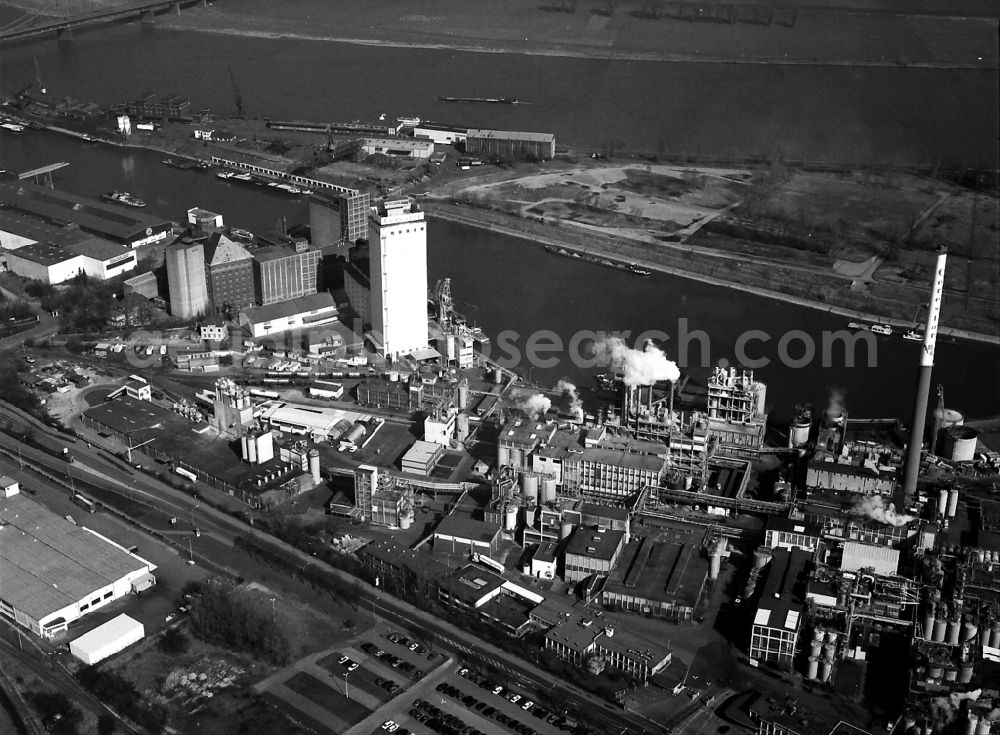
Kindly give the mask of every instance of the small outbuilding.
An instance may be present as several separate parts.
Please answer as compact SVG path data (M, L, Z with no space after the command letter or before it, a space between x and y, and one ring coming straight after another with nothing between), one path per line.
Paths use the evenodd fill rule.
M69 649L72 654L88 665L95 664L126 648L144 637L144 626L138 621L125 614L121 614L69 643Z

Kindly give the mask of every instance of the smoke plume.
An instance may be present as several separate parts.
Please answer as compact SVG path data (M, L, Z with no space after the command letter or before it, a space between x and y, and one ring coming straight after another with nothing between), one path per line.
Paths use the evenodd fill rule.
M893 526L902 526L916 519L916 516L899 513L890 505L886 504L885 500L878 496L858 497L851 511L855 515L865 517Z
M936 719L941 721L944 724L951 724L958 716L962 700L976 701L982 693L982 689L977 689L972 691L963 693L957 692L950 693L947 697L936 697L931 700L931 710ZM992 719L988 714L987 719Z
M570 395L571 401L570 409L576 419L583 420L583 404L575 385L565 380L559 380L556 387L561 393Z
M606 337L596 343L595 348L616 369L620 368L623 374L623 382L630 387L641 385L652 385L661 380L676 382L681 374L676 364L666 358L665 353L648 340L642 350L629 348L620 337Z
M835 417L843 415L845 408L845 392L837 388L830 388L827 409L827 415L831 417Z
M535 393L524 399L519 399L517 403L518 407L526 412L531 418L536 419L545 415L551 407L551 400L545 396L539 393Z

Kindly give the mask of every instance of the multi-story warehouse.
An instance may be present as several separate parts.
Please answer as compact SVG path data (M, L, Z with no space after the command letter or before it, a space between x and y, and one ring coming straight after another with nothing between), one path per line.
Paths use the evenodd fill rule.
M555 157L555 136L550 133L521 132L496 130L470 129L466 137L466 152L471 155L520 161L531 160L549 160Z
M316 194L310 197L309 206L310 233L312 246L318 249L338 245L344 249L337 253L346 255L347 249L359 240L368 238L368 217L371 206L369 193L351 190L342 193Z
M125 297L134 294L147 299L152 299L159 296L158 282L155 273L149 271L125 280L123 283Z
M416 411L421 407L422 401L421 389L420 385L411 385L400 381L370 380L358 384L357 391L357 401L360 406L369 407L384 407L408 411Z
M810 552L799 548L787 549L779 548L774 550L762 589L752 627L749 657L752 665L764 662L791 663L795 654L798 636L802 626L801 618L805 604L806 566L812 556Z
M256 302L263 306L316 293L318 285L318 268L321 255L319 249L311 249L307 243L301 242L292 247L277 245L260 248L253 253L253 264L257 289Z
M93 531L70 522L19 493L17 484L5 483L4 493L0 496L0 523L3 527L3 541L0 545L0 614L44 638L52 638L64 632L77 620L133 592L142 591L155 583L154 565Z
M564 577L567 582L578 582L592 575L608 575L615 566L629 537L628 530L613 530L609 529L578 527L570 539L564 551Z
M427 300L427 232L423 212L408 200L389 201L372 208L369 218L372 341L377 351L384 357L397 357L428 347Z
M165 254L171 312L173 316L184 319L190 319L207 312L210 307L206 277L205 256L203 243L184 238L167 247Z
M346 262L343 267L344 279L344 289L351 307L364 326L371 326L371 288L370 281L367 271L367 261L363 265L357 265L351 262Z
M158 99L154 93L147 93L141 97L126 102L126 112L131 115L142 118L174 118L187 115L190 111L191 103L189 99L172 94L165 95Z
M235 312L255 305L255 292L253 258L246 249L220 232L214 232L205 243L205 255L206 279L209 298L217 313Z
M626 451L621 449L595 446L583 448L582 453L571 455L562 462L562 492L598 502L619 501L636 494L646 487L656 487L662 479L666 463L661 456Z

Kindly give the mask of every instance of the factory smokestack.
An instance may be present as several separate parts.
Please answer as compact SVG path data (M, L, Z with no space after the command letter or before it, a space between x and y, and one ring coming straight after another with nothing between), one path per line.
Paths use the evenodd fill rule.
M911 506L915 493L927 412L937 332L942 302L947 253L942 247L938 253L935 272L921 352L917 392L915 398L913 417L911 423L904 470L904 502L907 507Z

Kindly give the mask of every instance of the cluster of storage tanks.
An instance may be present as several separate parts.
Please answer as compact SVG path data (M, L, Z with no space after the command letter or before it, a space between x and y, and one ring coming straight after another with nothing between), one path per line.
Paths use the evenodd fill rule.
M816 627L813 631L813 636L810 646L810 654L807 660L807 669L806 678L810 680L816 680L824 683L829 682L836 658L839 632Z
M501 488L502 495L506 497L503 514L503 530L510 532L516 531L518 521L519 509L524 507L525 523L529 527L534 525L537 513L537 506L550 504L555 502L557 498L557 483L554 477L529 473L522 473L519 482L519 492L515 492L517 485L512 482Z
M904 716L901 726L901 731L907 735L933 735L946 731L967 735L991 735L993 725L996 720L990 720L988 711L978 712L970 708L966 712L962 721L958 723L958 727L952 727L950 722L945 722L938 719L932 719L920 718L909 715Z
M960 412L951 409L939 408L934 410L935 427L940 432L936 438L940 440L937 455L954 462L970 462L974 460L975 452L978 441L978 432L974 429L964 425L964 418Z
M937 512L937 520L953 519L957 512L957 508L959 497L959 492L957 488L954 487L950 488L940 488L936 508Z

